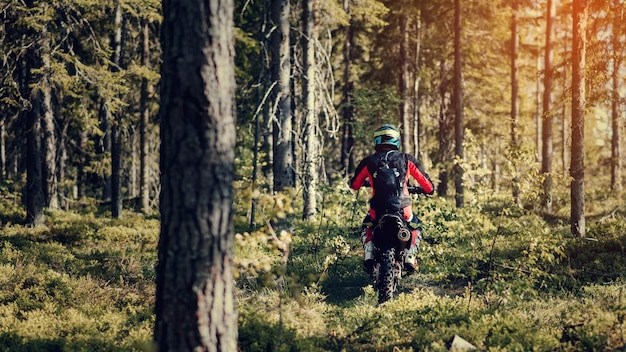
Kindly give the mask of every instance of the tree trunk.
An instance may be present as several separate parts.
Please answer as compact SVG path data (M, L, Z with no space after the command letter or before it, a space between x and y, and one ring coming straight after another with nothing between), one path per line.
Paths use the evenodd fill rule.
M317 112L315 93L315 80L316 70L315 47L317 39L316 27L315 23L316 19L315 14L316 0L304 0L303 5L302 17L303 29L303 69L304 73L303 86L303 95L305 119L304 134L305 142L304 169L304 201L303 218L308 219L313 219L317 212L316 208L317 204L316 200L318 179L319 150Z
M86 166L91 162L91 156L87 153L80 153L80 167L77 168L77 173L76 192L76 196L78 199L82 199L86 196L87 178L87 174L84 170ZM80 150L87 150L89 142L89 138L87 130L80 130Z
M45 206L45 199L44 180L42 164L43 164L41 150L42 146L41 109L41 91L33 89L30 99L32 106L29 111L26 111L27 129L27 172L26 201L27 223L31 226L37 226L43 224L44 220L43 210Z
M536 156L537 161L540 163L542 162L542 118L540 105L541 97L541 81L538 74L535 84L536 82L535 101L535 122L536 132L535 136ZM540 52L541 51L537 50L537 60L536 67L538 72L540 71L541 63L541 57Z
M353 31L350 23L344 27L345 39L343 50L343 109L342 143L341 152L341 165L345 175L350 175L354 170L355 166L354 153L353 149L355 143L353 126L354 122L354 114L351 96L353 88L353 84L351 78L351 68L353 36ZM343 4L345 13L351 18L350 4L350 0L344 0Z
M553 83L552 62L553 51L552 48L552 41L554 5L554 0L547 0L546 31L546 35L544 57L544 85L542 111L542 173L544 178L542 204L546 211L552 211L552 177L551 173L552 169L553 140L552 117L551 107L552 87Z
M444 83L446 80L446 73L445 60L440 60L440 81L442 82L439 88L439 96L440 100L439 104L438 135L439 149L437 153L437 161L440 166L439 183L437 186L437 192L438 196L443 197L447 196L448 192L448 183L449 179L448 154L450 145L448 135L449 134L448 113L446 94L447 88Z
M569 177L568 160L569 160L568 149L568 144L567 142L569 137L568 128L569 130L568 122L568 118L571 114L568 108L571 106L567 104L566 99L563 99L563 105L561 117L562 127L561 144L562 142L562 168L564 177ZM568 79L568 67L564 67L563 74L563 84L566 88L569 84ZM567 41L566 37L563 41L564 48L564 52L569 52ZM565 96L566 92L563 92L563 96Z
M111 114L106 99L102 98L99 105L99 118L100 128L102 131L102 136L98 142L97 153L105 155L111 153ZM102 184L102 190L101 199L103 202L107 202L111 200L111 176L106 173L101 174Z
M218 351L231 352L237 350L237 319L234 293L233 262L233 202L234 156L236 138L234 110L235 79L234 75L233 0L210 2L202 0L163 0L162 36L163 59L161 77L161 185L161 233L158 250L155 337L158 351Z
M613 53L612 88L612 112L611 116L612 128L611 155L611 190L615 192L621 191L622 187L622 167L621 144L621 120L621 106L619 90L620 83L624 80L620 74L620 70L622 59L622 46L619 31L621 18L617 14L619 3L614 0L612 6L615 12L611 12L613 17L613 31L612 35Z
M68 130L70 123L69 118L62 119L58 117L57 122L58 128L57 158L56 160L57 180L66 180L67 163L69 158L67 144L68 134ZM59 188L59 208L67 210L69 209L70 190L68 186ZM62 116L61 110L59 105L62 105L64 100L63 97L62 92L57 92L57 100L61 103L55 104L54 113L55 116L59 117Z
M410 153L411 151L411 122L410 105L409 82L410 81L408 48L409 44L409 22L406 14L400 14L400 32L402 37L400 41L399 56L400 77L399 78L399 92L401 100L400 112L401 114L400 118L402 125L402 146L405 152Z
M462 92L462 73L461 40L462 29L461 26L461 0L455 0L454 23L454 94L453 96L455 116L455 153L458 160L462 161L464 157L463 147L464 135L463 125ZM462 166L456 162L455 167L455 187L456 191L455 198L456 207L460 208L464 206L464 189L463 180L464 172Z
M31 88L34 79L31 71L37 60L35 47L31 46L26 51L26 56L21 65L20 78L20 91L21 95L28 98L28 105L23 107L22 113L26 122L26 159L27 177L25 197L26 209L26 221L31 226L37 226L43 224L44 220L43 210L45 206L45 195L42 164L42 130L41 126L42 112L41 110L42 102L41 90Z
M513 0L512 16L511 23L511 144L512 148L515 152L512 157L513 159L513 172L514 176L512 182L512 195L514 203L521 206L520 188L519 184L517 160L517 150L519 149L518 130L517 130L519 119L519 93L518 70L518 62L517 62L519 47L519 39L517 31L517 27L519 6L518 0Z
M293 149L291 92L290 77L291 73L290 36L290 25L289 21L290 7L290 0L272 0L271 19L276 29L272 34L271 42L272 58L272 80L278 83L274 90L275 118L273 131L274 149L273 162L274 191L281 191L288 187L293 187L295 183L295 175Z
M139 128L140 142L140 154L139 158L140 166L139 189L139 211L145 214L150 211L149 175L148 168L149 144L148 138L149 134L148 129L150 117L150 112L148 104L153 88L148 79L145 76L142 80L140 102L140 124ZM150 38L149 21L145 19L142 22L141 42L142 44L141 56L142 64L146 69L149 68L149 63L150 49L149 44Z
M7 118L6 114L2 114L4 115L0 120L0 181L4 181L7 177L7 169L6 148L7 139L6 124L6 118Z
M422 136L422 125L420 115L420 99L419 92L420 84L419 67L421 51L422 32L421 23L421 11L419 11L416 17L416 44L415 51L416 49L415 65L414 82L413 111L414 129L413 133L414 149L414 154L420 161L424 162L425 158L425 155L420 148L420 139Z
M572 10L573 14L572 70L572 143L570 171L571 180L571 227L572 235L578 237L584 237L586 231L584 209L585 204L584 193L584 129L585 101L586 97L585 84L586 38L587 4L587 0L573 0Z
M21 114L26 122L26 188L24 194L26 209L26 221L29 226L37 226L43 224L45 220L43 210L46 205L46 194L43 165L43 138L42 123L44 111L43 95L41 90L33 87L38 83L36 75L33 71L42 67L41 62L40 45L35 39L39 33L35 33L33 29L27 29L24 34L25 39L33 41L24 50L24 58L19 66L19 81L20 95L29 100L23 102ZM34 8L33 1L27 1L25 5L29 8Z
M57 140L55 132L55 124L52 103L52 90L50 78L51 63L50 62L50 40L46 26L43 26L41 40L41 66L43 69L41 76L40 95L41 93L41 127L43 132L42 147L44 192L45 191L46 206L52 209L59 209L59 199L56 162L57 154Z
M111 136L111 212L113 218L120 218L122 214L122 210L123 204L121 184L122 172L122 162L121 115L121 111L119 110L114 112L115 118L112 125ZM113 72L119 71L122 60L122 53L123 45L122 38L123 16L120 2L116 0L115 18L114 25L115 31L113 45L114 50L113 59Z

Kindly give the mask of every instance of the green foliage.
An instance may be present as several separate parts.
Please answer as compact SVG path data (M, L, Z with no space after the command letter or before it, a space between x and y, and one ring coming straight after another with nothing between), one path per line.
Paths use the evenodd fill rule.
M139 351L151 349L152 332L154 321L153 313L156 248L158 233L158 221L132 216L123 221L97 218L92 214L81 215L63 212L48 213L46 226L30 229L17 226L5 226L0 229L0 332L0 351Z
M368 195L343 188L324 188L317 220L307 221L295 218L302 206L294 189L273 196L241 185L234 204L237 233L235 237L236 295L239 318L239 349L247 351L447 351L447 342L457 334L482 350L501 351L508 350L541 351L618 350L624 348L626 307L623 214L609 207L597 221L589 222L588 239L571 239L568 228L511 203L509 197L481 196L474 206L458 210L450 199L419 196L413 207L422 221L424 239L419 256L421 262L418 273L401 280L398 297L379 306L376 292L361 267L362 251L358 234ZM32 229L6 223L0 233L0 350L21 351L67 350L135 351L151 349L158 220L127 213L124 220L113 220L98 214L55 211L47 213L45 226ZM251 228L246 215L253 200L257 201L257 224ZM17 211L8 203L0 208L3 219Z
M510 199L484 196L471 208L457 209L451 200L420 197L414 207L423 224L425 238L420 251L421 264L419 274L402 279L399 297L382 305L377 304L377 295L361 268L362 255L357 233L362 211L347 217L351 205L365 207L365 197L356 197L357 203L347 202L341 192L335 189L335 194L325 201L321 219L316 221L292 221L294 229L287 266L287 286L247 287L239 296L246 303L240 303L240 343L251 349L352 351L415 350L445 351L447 342L455 335L461 336L482 350L591 350L623 348L625 301L623 279L626 266L623 261L623 236L617 229L625 223L620 219L602 222L589 227L597 245L581 247L580 240L567 237L568 229L558 224L551 224L537 214L511 203ZM322 315L303 323L301 314L290 309L298 301L302 310L317 309ZM320 295L315 302L301 303L312 291ZM305 333L297 330L302 323L310 328ZM594 268L589 271L576 271L576 267ZM592 276L600 271L607 275Z

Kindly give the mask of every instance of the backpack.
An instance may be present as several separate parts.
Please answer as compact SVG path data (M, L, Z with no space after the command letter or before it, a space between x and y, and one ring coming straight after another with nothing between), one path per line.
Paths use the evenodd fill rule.
M384 154L384 156L376 161L376 169L371 173L372 179L372 184L375 190L375 194L371 201L371 206L379 212L381 211L384 213L399 211L403 207L401 203L404 176L396 166L389 163L389 154L397 151L392 150Z

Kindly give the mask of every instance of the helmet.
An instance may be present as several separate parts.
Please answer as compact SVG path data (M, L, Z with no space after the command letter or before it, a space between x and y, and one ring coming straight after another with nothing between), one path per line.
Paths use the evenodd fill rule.
M400 134L397 128L390 124L384 124L374 132L374 146L376 147L380 145L388 145L395 146L396 149L399 149L400 145Z

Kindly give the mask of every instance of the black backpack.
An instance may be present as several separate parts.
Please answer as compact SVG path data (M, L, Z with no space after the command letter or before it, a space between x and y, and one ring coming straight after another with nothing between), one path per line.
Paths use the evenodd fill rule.
M391 164L389 159L391 153L397 153L397 150L388 151L380 158L376 161L376 169L371 173L372 179L372 184L375 190L375 194L371 201L371 205L377 212L382 213L396 212L403 208L402 200L402 194L404 174L406 171L398 169L396 165Z

